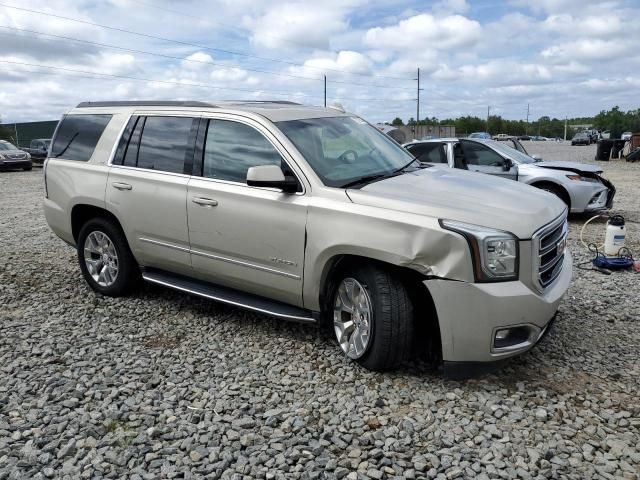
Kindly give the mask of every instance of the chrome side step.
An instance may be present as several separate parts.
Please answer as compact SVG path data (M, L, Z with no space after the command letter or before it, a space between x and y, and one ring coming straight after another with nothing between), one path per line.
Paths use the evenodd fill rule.
M280 318L307 323L317 323L311 311L252 294L179 275L155 269L144 269L142 276L146 281L198 296Z

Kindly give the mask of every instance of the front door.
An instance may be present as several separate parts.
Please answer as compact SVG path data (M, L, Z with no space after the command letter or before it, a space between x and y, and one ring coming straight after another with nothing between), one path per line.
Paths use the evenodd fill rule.
M198 144L202 144L200 159L197 154L194 163L203 162L188 184L187 205L192 265L197 275L205 280L257 294L302 307L302 289L307 209L307 199L301 183L298 193L286 194L276 189L251 187L246 184L247 169L252 166L275 164L283 167L285 174L295 175L289 166L290 158L282 148L275 148L277 142L267 130L247 119L211 118L202 121Z
M460 142L464 156L464 161L468 170L483 173L494 175L513 180L517 180L517 165L511 161L506 159L501 155L486 145L479 142L464 140L460 140ZM509 164L509 168L505 167Z

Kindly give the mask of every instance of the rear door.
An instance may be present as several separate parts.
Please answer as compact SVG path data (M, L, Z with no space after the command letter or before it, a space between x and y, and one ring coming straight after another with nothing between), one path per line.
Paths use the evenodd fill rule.
M106 190L106 206L120 221L134 255L141 264L180 273L190 271L190 260L186 205L187 187L193 160L195 141L199 119L191 116L153 114L132 116L120 141L110 169Z
M476 141L464 140L460 140L460 142L464 156L464 160L467 166L468 170L483 173L494 175L514 180L517 180L517 166L509 160L507 160L500 154L488 146ZM510 164L509 168L506 167Z

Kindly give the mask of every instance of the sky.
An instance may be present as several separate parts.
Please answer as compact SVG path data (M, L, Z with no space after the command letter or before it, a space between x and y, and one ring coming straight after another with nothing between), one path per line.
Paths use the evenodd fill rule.
M486 116L487 111L511 119L526 119L529 104L530 118L590 116L618 104L623 110L640 108L640 35L634 24L640 17L640 0L511 0L503 1L437 0L433 1L379 0L200 0L0 0L0 118L5 122L57 119L68 109L83 101L118 100L190 100L211 101L227 99L285 100L314 105L324 104L324 77L327 83L327 105L337 102L373 123L416 116L417 71L420 67L420 117L454 118L465 115Z

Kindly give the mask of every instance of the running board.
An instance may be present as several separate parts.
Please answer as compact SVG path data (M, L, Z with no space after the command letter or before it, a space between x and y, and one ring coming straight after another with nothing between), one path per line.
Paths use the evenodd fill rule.
M284 303L230 288L155 269L145 269L142 275L146 281L205 298L272 316L289 320L308 323L317 323L311 311Z

